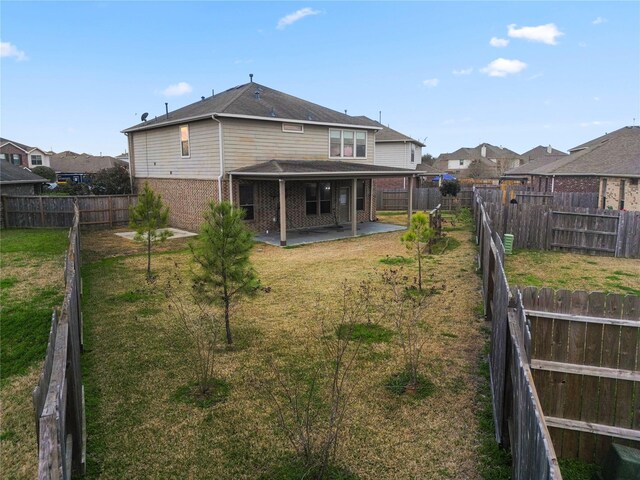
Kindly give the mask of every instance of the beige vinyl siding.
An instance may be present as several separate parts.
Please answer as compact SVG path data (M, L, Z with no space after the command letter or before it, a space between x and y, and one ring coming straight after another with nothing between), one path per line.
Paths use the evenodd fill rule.
M135 159L135 177L142 178L150 178L213 179L219 175L219 160L218 123L210 120L189 123L190 158L181 158L180 133L180 124L151 130L132 133Z
M303 133L282 132L282 123L278 121L267 121L224 118L223 123L223 145L226 172L239 168L274 159L283 160L329 160L329 131L331 127L305 124ZM374 136L372 131L368 131L367 140L367 159L347 159L354 162L373 164Z
M404 168L411 168L410 159L410 144L401 142L381 142L376 145L376 152L375 165Z

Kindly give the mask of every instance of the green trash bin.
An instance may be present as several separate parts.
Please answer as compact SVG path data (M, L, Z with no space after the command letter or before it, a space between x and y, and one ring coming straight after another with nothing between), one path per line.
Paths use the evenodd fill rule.
M513 245L514 235L510 234L504 234L503 244L505 250L505 254L512 254Z

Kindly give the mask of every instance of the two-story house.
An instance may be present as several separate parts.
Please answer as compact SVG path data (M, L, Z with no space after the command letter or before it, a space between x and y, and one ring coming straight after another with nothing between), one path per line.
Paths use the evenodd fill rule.
M170 208L170 225L191 230L198 230L209 202L227 200L245 209L247 225L255 232L280 231L280 244L286 244L286 230L333 225L349 224L355 236L357 223L375 220L375 207L372 185L373 179L387 177L415 177L415 170L375 165L375 134L381 127L368 119L350 116L250 81L176 110L143 122L123 131L128 137L130 168L135 189L146 182L161 195Z
M33 168L39 166L50 166L50 157L48 153L41 149L25 145L15 141L3 138L0 138L0 160L5 160L12 164L29 168Z
M510 149L492 145L487 143L483 143L473 148L463 147L451 153L444 153L439 156L435 165L437 170L452 174L459 178L497 179L506 171L519 166L526 161L521 156Z

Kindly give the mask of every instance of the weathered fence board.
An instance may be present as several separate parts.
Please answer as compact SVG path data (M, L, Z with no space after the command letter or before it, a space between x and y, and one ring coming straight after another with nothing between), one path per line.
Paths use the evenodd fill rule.
M604 255L628 258L640 258L640 212L609 210L572 206L565 206L572 202L556 204L536 204L527 202L515 204L503 203L498 192L489 189L475 188L474 193L478 196L492 224L492 229L502 236L506 233L514 234L514 248L556 250L595 255ZM573 204L586 204L589 202L573 201Z
M112 195L108 196L80 196L72 197L50 196L2 196L3 208L5 219L5 227L28 228L68 228L72 226L74 218L74 204L78 205L80 213L79 225L84 228L109 227L128 224L129 206L137 203L137 195Z
M79 226L80 212L74 204L74 220L69 236L69 246L65 261L65 295L60 315L54 312L45 361L38 383L32 394L36 423L39 457L39 479L70 479L72 474L83 474L85 470L85 454L86 442L84 398L80 362L82 347L82 319L80 297L80 249Z
M640 384L640 362L638 337L640 333L640 296L609 294L599 292L574 292L526 287L523 292L523 301L534 330L533 353L534 377L545 416L555 419L549 428L558 455L564 458L578 458L590 462L601 462L613 441L639 447L640 443L640 427L636 418L640 416L636 393Z
M456 210L460 208L471 208L473 200L473 190L469 189L461 190L456 197L447 196L443 197L438 187L415 187L412 193L412 207L414 211L421 210L426 211L431 210L440 205L442 210L447 211ZM382 211L407 211L409 195L407 189L386 189L384 190L378 190L376 197L376 209Z

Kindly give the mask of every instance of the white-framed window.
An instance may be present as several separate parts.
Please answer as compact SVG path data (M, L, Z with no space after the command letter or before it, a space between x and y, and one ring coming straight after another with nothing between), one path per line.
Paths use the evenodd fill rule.
M0 160L8 161L9 159L7 154L5 153L0 153Z
M38 166L43 164L42 161L42 155L37 155L33 154L35 155L31 155L31 164L34 166Z
M459 160L459 164L460 166L464 166L464 160Z
M304 133L304 126L303 124L283 123L282 126L282 130L283 132L292 133Z
M367 132L361 131L330 129L329 134L329 154L331 158L366 158Z
M190 158L190 150L189 129L189 125L181 125L180 128L180 138L181 158Z
M11 154L11 164L16 165L21 165L21 154Z

